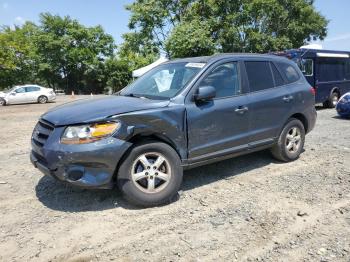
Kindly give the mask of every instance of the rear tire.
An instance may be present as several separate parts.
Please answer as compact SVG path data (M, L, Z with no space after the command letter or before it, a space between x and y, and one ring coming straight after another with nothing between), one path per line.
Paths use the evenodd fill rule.
M38 99L38 103L43 104L44 104L48 102L48 98L45 96L40 96Z
M6 106L6 101L2 98L0 98L0 106Z
M177 193L182 183L183 170L181 166L181 162L179 157L175 150L167 144L156 142L149 142L135 146L130 152L120 166L118 172L117 183L119 188L127 199L134 204L138 206L148 207L155 206L171 202Z
M296 160L300 155L303 149L305 140L305 130L303 125L301 121L295 118L291 118L284 127L279 137L278 142L271 150L273 157L280 161L284 162L288 162Z
M338 92L333 92L327 101L323 103L323 106L326 108L335 108L338 101L340 97L340 96Z

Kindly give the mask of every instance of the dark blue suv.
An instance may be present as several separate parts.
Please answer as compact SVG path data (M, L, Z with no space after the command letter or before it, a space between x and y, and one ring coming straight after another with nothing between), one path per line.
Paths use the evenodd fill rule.
M175 60L160 65L147 73L117 94L99 99L77 101L57 107L42 116L33 131L31 159L33 165L45 174L74 185L89 188L112 188L115 183L128 199L137 205L150 206L166 203L173 198L181 186L183 169L206 164L259 150L270 148L273 156L281 161L292 161L298 158L303 149L306 134L314 128L316 118L314 90L307 82L295 63L285 58L265 55L229 54Z

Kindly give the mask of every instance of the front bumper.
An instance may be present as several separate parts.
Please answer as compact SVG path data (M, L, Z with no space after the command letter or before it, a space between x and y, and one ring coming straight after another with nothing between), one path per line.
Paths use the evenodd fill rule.
M113 176L116 170L118 164L123 155L131 145L131 143L112 137L107 138L90 144L74 145L63 145L59 141L64 128L60 127L54 129L43 146L36 142L32 137L32 150L30 155L30 159L33 165L40 170L43 174L51 176L61 181L77 186L87 188L97 188L104 189L113 187ZM35 130L32 136L35 136Z

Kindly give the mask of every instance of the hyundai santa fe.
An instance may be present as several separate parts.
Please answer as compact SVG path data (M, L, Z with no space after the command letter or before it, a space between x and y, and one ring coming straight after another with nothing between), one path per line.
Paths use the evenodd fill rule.
M213 56L182 59L166 62L156 67L117 94L98 99L80 100L56 107L41 116L33 132L31 142L32 146L31 161L40 171L61 181L85 188L111 188L116 184L130 202L143 206L152 206L167 203L172 200L180 188L184 169L195 167L263 149L270 149L273 156L280 161L286 162L296 160L303 150L305 135L313 129L316 120L315 101L315 91L308 83L296 65L285 58L265 55L221 54Z

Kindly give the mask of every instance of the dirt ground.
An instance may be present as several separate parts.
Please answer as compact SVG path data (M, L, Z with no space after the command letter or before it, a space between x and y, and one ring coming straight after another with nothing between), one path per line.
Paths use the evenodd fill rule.
M265 151L186 171L179 200L166 206L146 209L137 209L125 202L117 190L91 191L69 187L43 175L31 165L29 158L31 133L38 117L48 109L72 98L60 97L56 103L8 106L0 108L0 261L198 261L350 261L350 121L337 118L335 110L318 109L318 119L316 129L306 137L305 151L296 162L284 164L278 163Z

